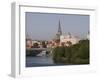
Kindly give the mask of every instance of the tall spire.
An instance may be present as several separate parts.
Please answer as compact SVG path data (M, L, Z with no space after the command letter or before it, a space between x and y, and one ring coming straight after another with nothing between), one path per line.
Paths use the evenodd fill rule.
M60 23L60 19L59 21L58 32L59 35L62 35L61 24Z
M60 36L62 35L61 24L60 26L60 21L59 19L58 27L58 31L56 35L56 39L59 40L60 40Z

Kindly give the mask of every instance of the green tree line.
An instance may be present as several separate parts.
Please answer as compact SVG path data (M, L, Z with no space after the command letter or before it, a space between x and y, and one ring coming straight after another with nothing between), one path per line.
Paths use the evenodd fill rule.
M89 64L89 40L80 40L79 43L75 44L76 45L71 45L67 47L68 46L63 46L57 47L53 49L53 59L54 63L61 64Z

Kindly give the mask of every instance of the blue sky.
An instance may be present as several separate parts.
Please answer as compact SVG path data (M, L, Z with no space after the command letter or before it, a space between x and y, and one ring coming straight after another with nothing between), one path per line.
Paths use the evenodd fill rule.
M26 20L25 18L26 31L26 35L27 35L31 38L37 40L50 40L55 37L56 34L58 29L59 24L59 20L60 20L61 28L63 33L67 35L69 31L72 35L77 36L81 38L85 38L89 30L89 21L90 23L89 15L83 15L67 14L58 14L44 13L40 13L26 12L25 15Z

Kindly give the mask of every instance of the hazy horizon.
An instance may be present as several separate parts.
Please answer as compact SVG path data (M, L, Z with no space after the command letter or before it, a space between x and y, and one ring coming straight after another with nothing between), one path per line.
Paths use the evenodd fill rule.
M35 40L50 40L54 38L58 30L59 22L60 19L61 28L63 33L67 35L69 31L72 35L77 36L81 38L85 38L89 30L89 20L90 22L89 17L90 19L89 15L83 15L67 14L62 14L46 13L38 13L30 12L26 12L25 15L25 19L26 17L25 21L26 31L26 35L27 35L31 38Z

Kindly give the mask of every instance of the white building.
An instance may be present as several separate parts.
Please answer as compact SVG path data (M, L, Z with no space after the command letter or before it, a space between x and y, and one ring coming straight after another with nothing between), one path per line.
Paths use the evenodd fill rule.
M32 46L32 40L30 39L26 39L26 46L27 48L31 48Z
M32 40L27 33L26 38L26 48L31 48L32 46Z
M72 36L69 32L68 35L61 35L60 38L60 44L64 43L66 46L69 46L68 42L70 42L72 45L78 43L80 39L78 37Z

